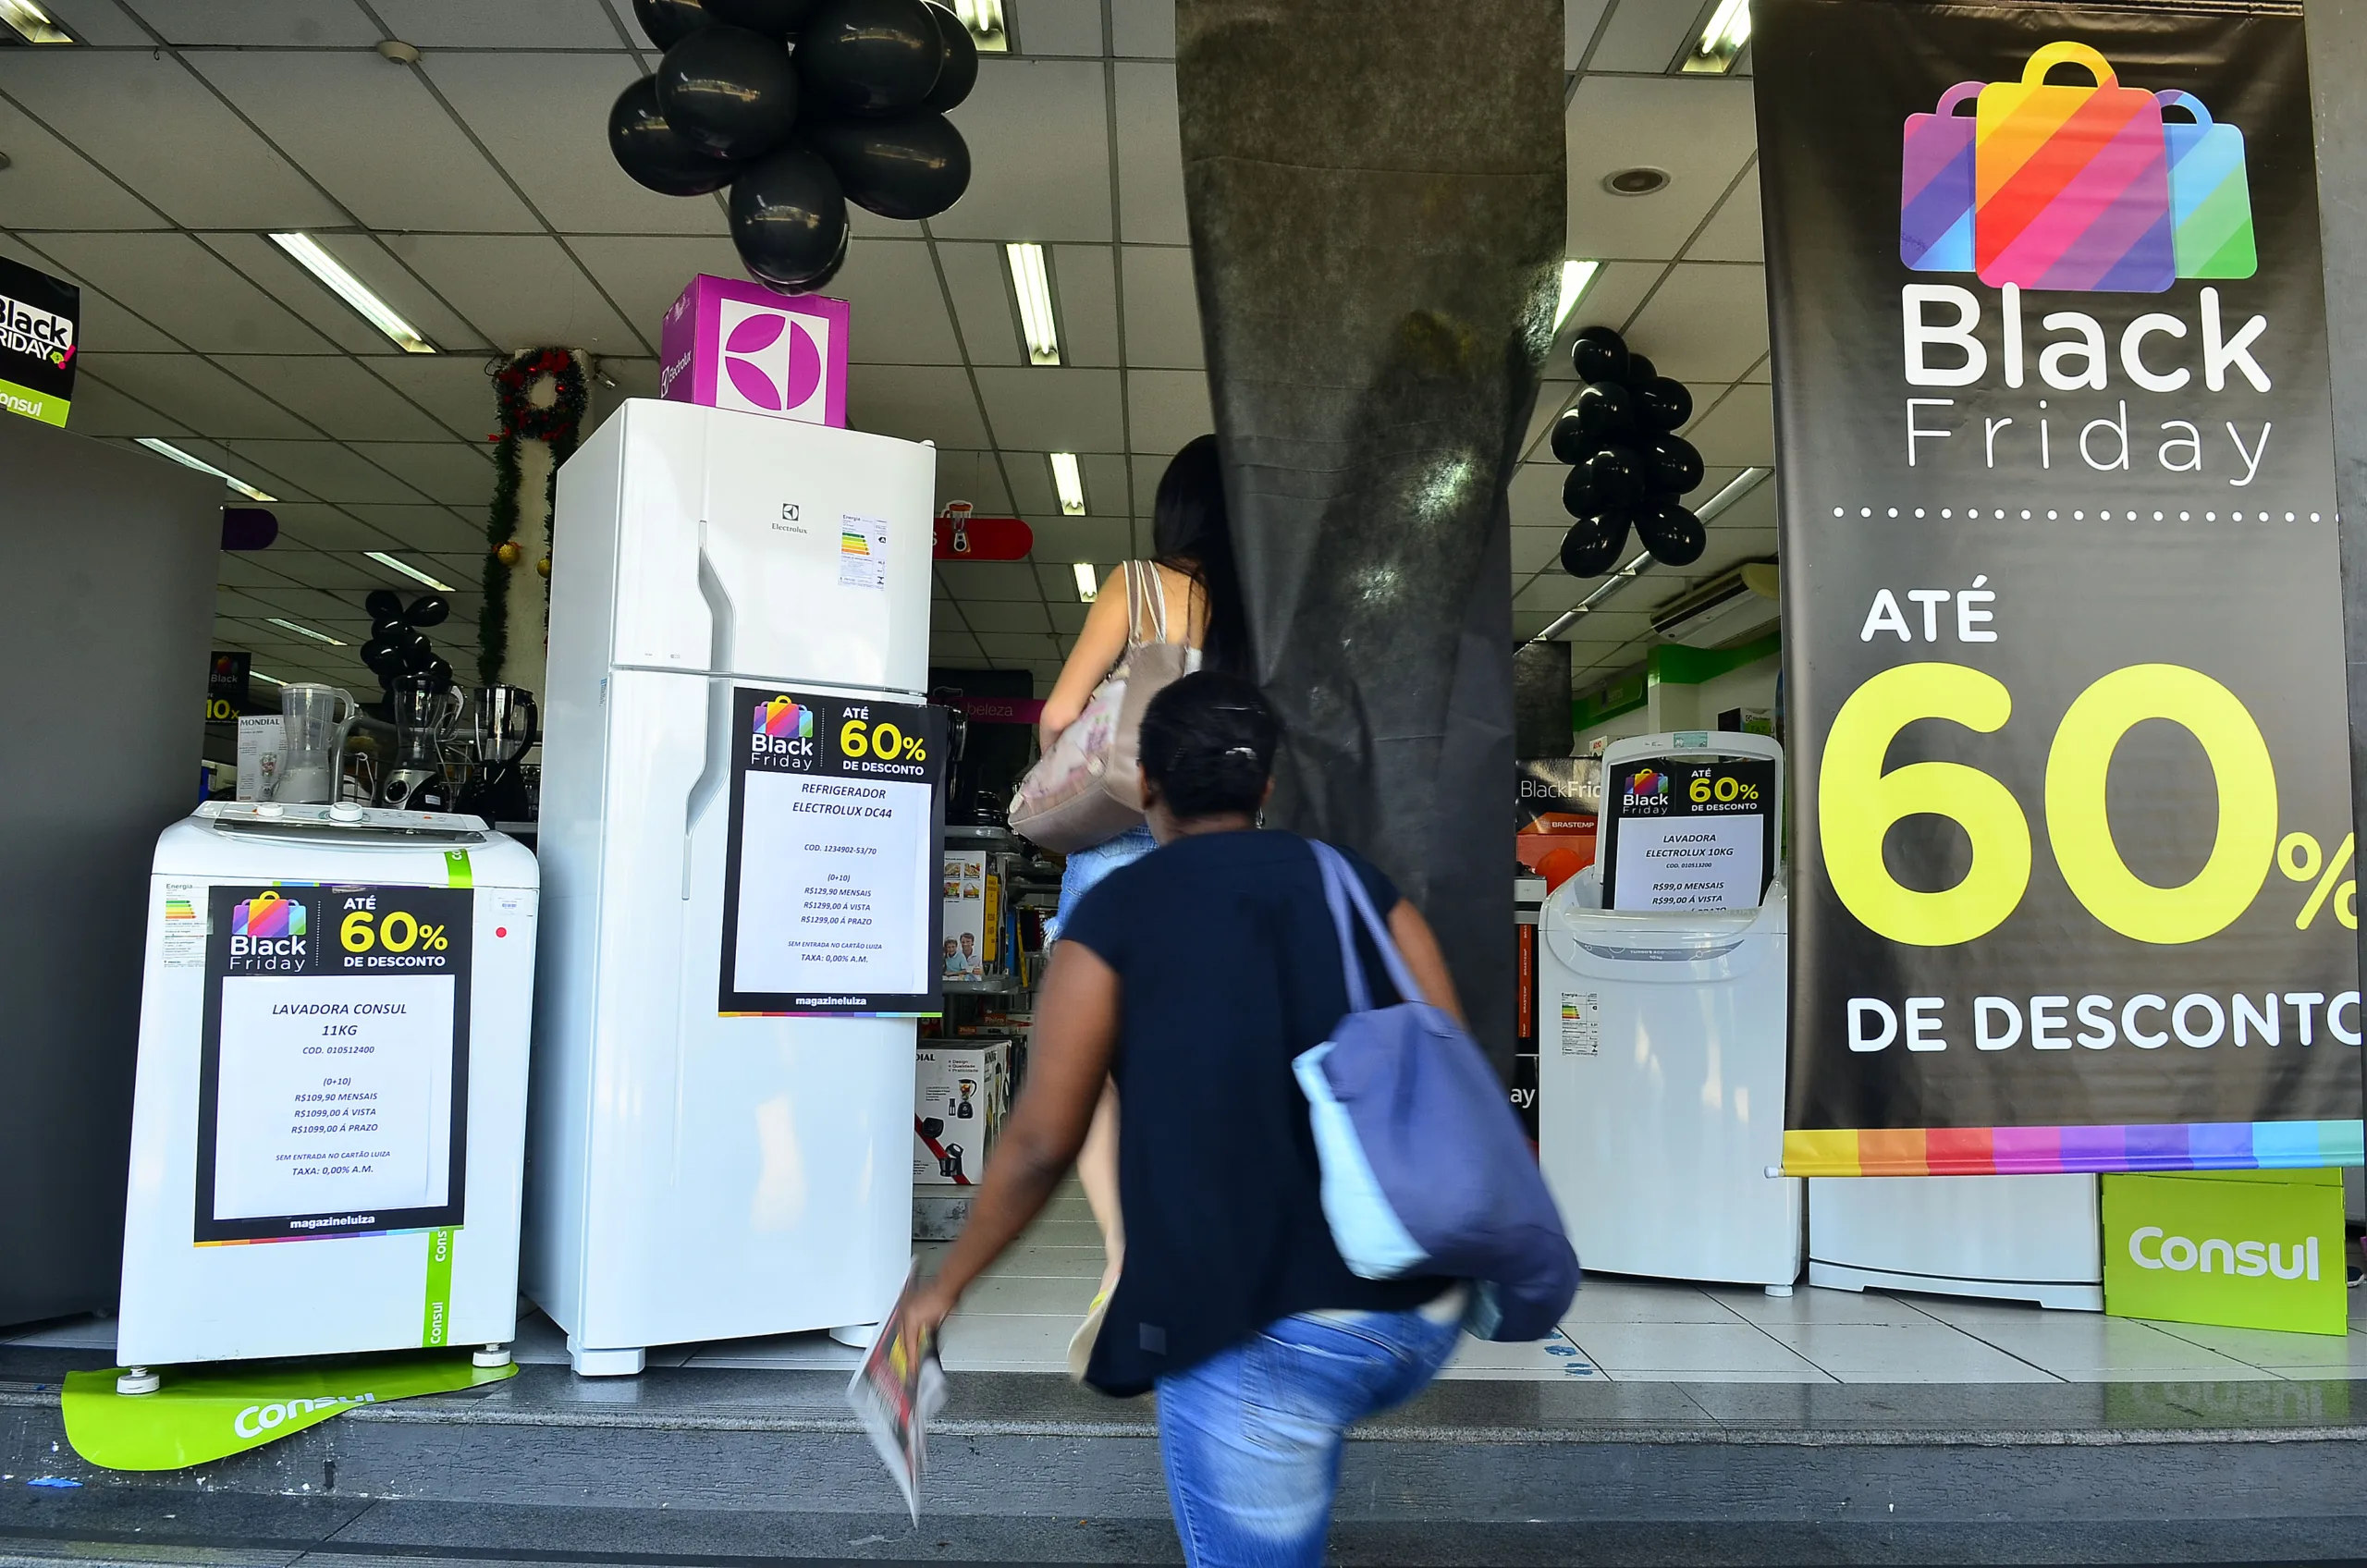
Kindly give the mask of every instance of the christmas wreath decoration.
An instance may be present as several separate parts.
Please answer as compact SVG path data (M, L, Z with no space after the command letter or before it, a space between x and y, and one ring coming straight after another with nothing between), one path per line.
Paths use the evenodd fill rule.
M575 449L589 401L588 380L574 355L566 349L546 347L490 362L486 368L495 388L500 428L494 435L497 481L490 507L480 631L479 672L482 682L490 685L499 680L509 617L509 570L523 557L516 540L519 526L520 441L525 438L546 441L552 458L545 496L546 511L554 507L557 470ZM556 395L550 406L536 406L530 393L546 376L553 380Z

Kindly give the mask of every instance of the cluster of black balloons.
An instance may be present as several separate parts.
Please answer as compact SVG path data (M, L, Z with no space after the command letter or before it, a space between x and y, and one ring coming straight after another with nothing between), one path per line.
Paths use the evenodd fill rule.
M436 653L423 629L442 624L451 613L448 602L439 594L426 594L411 600L408 606L391 590L378 589L366 595L363 606L372 618L371 636L360 650L360 656L390 698L394 682L409 675L424 675L435 690L448 690L452 684L453 668Z
M789 293L820 288L834 276L848 253L848 201L889 218L921 220L948 209L968 187L971 166L967 144L943 115L968 96L977 74L976 46L963 22L932 0L633 0L640 24L665 54L656 72L626 89L609 112L609 143L619 166L640 184L668 195L698 196L730 186L730 230L749 274Z
M1564 488L1564 509L1576 519L1562 545L1561 563L1574 577L1593 577L1611 570L1625 553L1631 524L1651 556L1667 565L1685 566L1699 558L1707 545L1704 524L1677 499L1702 484L1704 464L1694 446L1674 433L1692 416L1693 398L1684 384L1660 374L1648 357L1631 352L1616 330L1598 325L1581 328L1571 348L1574 368L1588 385L1554 424L1550 444L1556 459L1573 465Z

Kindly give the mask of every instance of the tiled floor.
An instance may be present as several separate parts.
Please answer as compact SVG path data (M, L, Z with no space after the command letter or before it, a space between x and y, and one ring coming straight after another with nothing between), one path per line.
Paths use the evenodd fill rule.
M1493 1344L1466 1339L1444 1377L1462 1379L1656 1381L1699 1383L1962 1383L2256 1380L2367 1377L2367 1292L2351 1292L2349 1334L2326 1336L2140 1321L1961 1298L1828 1291L1802 1285L1787 1299L1755 1290L1590 1276L1553 1339L1539 1343ZM1067 1342L1088 1305L1101 1268L1100 1242L1080 1191L1066 1187L1031 1232L975 1286L943 1333L943 1357L949 1371L1064 1372ZM650 1365L748 1368L853 1368L859 1354L818 1333L651 1349ZM112 1348L113 1322L80 1318L0 1342ZM564 1335L538 1312L522 1318L514 1353L524 1363L565 1363ZM943 1243L924 1243L924 1256L943 1252Z

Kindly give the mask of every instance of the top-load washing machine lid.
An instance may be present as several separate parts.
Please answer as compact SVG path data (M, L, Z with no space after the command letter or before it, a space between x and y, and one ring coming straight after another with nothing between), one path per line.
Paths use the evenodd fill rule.
M154 874L202 878L268 881L343 881L358 879L436 885L538 888L540 866L530 850L472 815L338 805L210 801L161 834L152 866Z
M1780 951L1789 921L1781 866L1759 908L1699 910L1673 913L1590 908L1588 881L1576 876L1564 883L1547 901L1539 921L1549 957L1568 971L1675 984L1728 977Z

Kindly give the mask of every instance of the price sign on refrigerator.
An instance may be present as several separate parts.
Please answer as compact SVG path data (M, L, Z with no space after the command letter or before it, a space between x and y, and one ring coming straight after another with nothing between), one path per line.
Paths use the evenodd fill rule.
M738 686L733 692L731 794L717 1010L724 1014L935 1015L942 974L936 956L942 919L939 853L943 812L938 789L943 748L941 715L929 707Z

